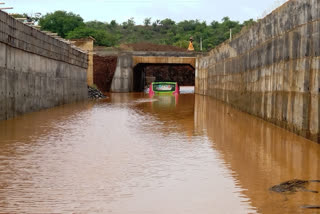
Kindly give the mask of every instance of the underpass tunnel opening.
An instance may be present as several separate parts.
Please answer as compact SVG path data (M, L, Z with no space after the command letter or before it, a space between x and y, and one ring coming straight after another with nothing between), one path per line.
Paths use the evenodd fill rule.
M133 72L133 92L142 92L149 87L152 82L177 82L181 86L195 86L195 68L189 64L157 64L139 63L134 67Z

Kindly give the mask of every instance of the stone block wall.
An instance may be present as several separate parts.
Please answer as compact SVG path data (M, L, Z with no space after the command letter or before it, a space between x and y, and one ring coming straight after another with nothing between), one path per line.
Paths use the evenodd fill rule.
M320 104L319 94L320 90L320 0L291 0L260 21L251 28L237 36L231 41L226 42L210 52L207 56L198 58L196 68L196 93L211 96L228 103L241 110L264 119L314 141L320 142L319 136L320 118L319 110Z
M84 100L87 98L87 79L86 70L88 66L88 58L87 54L71 47L70 45L66 43L53 38L38 30L24 24L16 20L4 12L0 12L0 120L8 119L24 113L35 111L63 104Z

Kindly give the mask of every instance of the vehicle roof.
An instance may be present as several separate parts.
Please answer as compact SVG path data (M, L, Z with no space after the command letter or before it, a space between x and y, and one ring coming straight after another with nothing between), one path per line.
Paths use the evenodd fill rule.
M152 82L152 84L177 84L177 82Z

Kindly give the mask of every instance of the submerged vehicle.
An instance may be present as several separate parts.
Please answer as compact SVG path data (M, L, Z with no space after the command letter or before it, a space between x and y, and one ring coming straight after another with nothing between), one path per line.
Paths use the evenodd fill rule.
M149 89L149 93L150 95L159 94L171 94L176 95L180 93L179 86L177 82L153 82L152 84L151 82Z

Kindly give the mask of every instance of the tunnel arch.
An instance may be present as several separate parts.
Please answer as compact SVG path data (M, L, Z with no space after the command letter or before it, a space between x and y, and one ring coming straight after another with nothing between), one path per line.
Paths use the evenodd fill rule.
M181 67L186 66L184 70L190 71L189 76L184 78L193 80L190 85L195 85L194 81L197 71L196 67L197 57L194 53L158 52L136 52L130 53L124 52L118 55L116 69L112 80L111 87L111 92L117 92L121 93L142 91L145 86L145 82L146 78L145 71L143 68L157 65L159 67L166 67L167 65L168 71L175 67ZM179 76L184 76L186 72L181 71ZM168 78L164 79L174 81L174 78ZM160 80L164 80L163 78L161 79L157 78Z
M191 64L179 63L137 63L133 68L133 92L141 92L153 82L178 82L179 86L195 86L195 68Z

